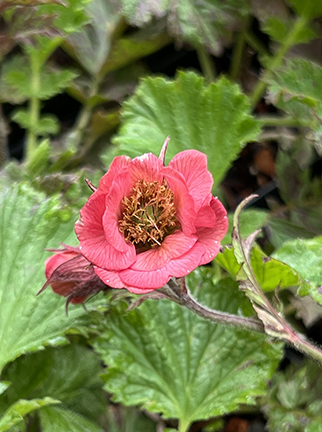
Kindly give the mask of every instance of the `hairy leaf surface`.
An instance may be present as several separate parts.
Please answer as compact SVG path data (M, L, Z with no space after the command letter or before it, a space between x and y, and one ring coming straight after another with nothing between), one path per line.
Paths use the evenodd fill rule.
M140 405L151 412L161 412L166 419L170 417L179 418L182 423L187 425L196 420L220 415L235 410L240 403L254 404L257 396L264 393L266 382L273 372L281 355L281 345L269 342L263 335L216 325L169 301L155 301L147 300L139 308L127 313L125 304L112 310L102 330L102 335L93 343L94 347L108 366L103 378L106 383L105 388L112 393L115 401L119 401L126 405ZM244 295L238 291L237 284L228 278L215 285L211 282L214 275L211 269L201 268L189 276L188 284L198 295L200 301L210 307L234 313L239 313L248 302Z

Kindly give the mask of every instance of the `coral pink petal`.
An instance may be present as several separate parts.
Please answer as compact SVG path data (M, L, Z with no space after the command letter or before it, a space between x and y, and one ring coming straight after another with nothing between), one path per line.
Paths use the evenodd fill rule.
M225 208L222 203L221 203L217 197L212 197L211 202L210 200L210 205L216 216L217 221L216 224L219 224L217 229L219 230L219 227L221 227L220 238L220 240L224 237L228 229L228 223L227 212Z
M188 274L201 264L200 261L205 252L205 246L199 243L196 243L191 250L184 255L177 259L171 260L167 266L167 268L170 274L175 277L182 277Z
M132 160L128 168L131 174L131 177L133 184L137 183L139 180L143 179L148 182L152 182L157 181L161 184L163 179L162 177L161 170L163 166L161 160L151 153L147 153Z
M140 271L131 269L127 269L120 272L119 273L120 278L126 285L144 290L144 292L149 292L146 290L151 290L160 288L166 284L172 276L167 269L167 266L163 267L163 268L151 271Z
M104 269L115 270L121 270L127 268L131 266L135 260L136 254L134 245L130 243L127 252L120 252L115 249L112 245L108 244L104 236L104 239L96 237L91 240L86 240L81 247L81 253L93 264Z
M129 164L131 160L129 157L125 156L119 156L114 158L113 162L112 162L108 171L101 179L99 183L99 187L98 191L105 194L109 193L112 184L117 174L125 167Z
M102 219L104 230L106 240L117 250L121 252L125 252L132 248L131 243L125 241L124 235L119 231L119 221L122 217L122 201L124 197L129 195L132 189L131 184L130 172L122 172L116 177L108 195L107 194L105 204L106 206L105 211Z
M178 230L164 239L163 243L159 247L153 248L145 252L138 254L135 262L130 268L134 270L145 271L151 271L159 269L163 267L171 260L179 257L189 251L194 245L198 237L194 236L189 237L185 236L183 232Z
M89 198L87 202L84 206L80 212L81 217L79 221L76 222L75 227L75 231L78 238L80 242L85 241L92 238L104 236L104 232L102 224L102 218L104 214L105 208L105 195L98 194L95 192Z
M120 272L119 274L122 281L128 285L146 290L149 289L155 289L160 288L166 284L172 276L181 277L187 275L199 265L201 257L205 251L204 245L196 243L188 252L177 259L173 259L163 267L152 271L138 271L131 268Z
M195 150L188 150L179 153L169 162L169 167L181 173L185 179L188 189L194 200L196 205L196 210L197 212L207 196L211 191L213 184L213 179L211 174L207 168L207 158L205 154Z
M135 260L135 255L136 255L134 246L130 244L126 252L123 253L118 251L111 245L107 242L103 228L102 221L105 209L105 195L97 195L94 193L89 199L81 211L81 218L75 225L75 231L80 243L80 251L90 262L100 267L115 270L123 269L129 267Z
M113 288L115 288L120 289L125 288L129 291L136 294L142 294L150 292L154 290L154 288L150 289L145 289L133 287L127 285L123 282L122 281L119 276L119 273L96 268L95 271L96 275L106 284Z
M197 227L206 227L211 228L215 227L217 218L215 213L212 208L211 205L205 205L203 206L202 206L198 213L196 218L195 225Z
M94 267L94 270L97 276L101 279L103 283L113 288L127 288L123 282L121 280L118 272L116 272L105 270L101 268Z
M216 224L214 228L198 228L197 231L198 239L198 243L205 245L205 252L201 260L200 265L206 264L212 260L218 253L220 249L220 242L225 235L227 231L228 227L228 223L227 214L225 209L218 199L214 198L212 199L211 206L216 214Z
M163 170L164 177L167 181L168 184L174 195L174 202L176 209L176 216L179 221L181 225L181 229L186 236L190 236L196 232L195 226L194 224L196 216L194 203L193 199L189 193L183 177L181 174L173 170L168 167L164 167Z

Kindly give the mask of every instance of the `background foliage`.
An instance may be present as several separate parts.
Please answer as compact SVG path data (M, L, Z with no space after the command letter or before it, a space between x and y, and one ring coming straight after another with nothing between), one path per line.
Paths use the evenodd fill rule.
M298 331L321 344L322 163L322 76L321 39L322 9L320 0L223 1L212 0L171 2L95 0L1 0L0 5L0 393L0 431L131 432L173 431L209 432L222 431L300 431L313 432L322 430L321 405L321 368L270 337L211 323L167 300L148 300L130 312L127 307L136 299L124 292L102 294L86 303L86 309L72 305L66 317L63 299L48 290L36 297L44 281L44 260L50 255L43 249L57 247L60 243L77 244L73 229L79 210L90 194L83 180L86 176L96 185L115 155L124 154L134 157L147 151L158 153L166 136L171 135L166 161L182 150L193 148L208 154L208 167L214 178L214 191L227 207L232 227L232 214L241 200L253 192L259 199L241 214L241 236L246 237L263 228L249 259L256 279L277 310ZM231 242L231 226L219 254L210 266L198 269L188 277L188 286L201 303L212 308L248 317L256 315L246 295L238 289L239 269Z

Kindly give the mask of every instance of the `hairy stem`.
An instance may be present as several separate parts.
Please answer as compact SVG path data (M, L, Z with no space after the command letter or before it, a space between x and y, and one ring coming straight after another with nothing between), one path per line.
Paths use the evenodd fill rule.
M40 86L40 70L41 68L39 63L35 57L31 55L30 60L31 69L32 73L31 78L31 83L32 95L29 101L30 119L30 128L28 129L27 140L26 161L30 160L37 147L37 138L36 129L38 125L39 121L40 111L40 101L37 95L38 95Z
M200 65L204 76L207 83L210 84L210 83L215 81L216 77L216 72L214 62L206 48L203 46L201 46L197 48L197 52Z
M195 299L191 295L189 291L186 287L184 279L180 280L171 279L163 288L158 290L162 292L169 299L185 307L200 316L215 323L231 326L261 333L266 333L263 323L259 319L243 317L228 313L211 309L201 304ZM277 315L281 326L281 332L274 337L287 343L319 363L322 364L322 350L311 343L302 336L296 333L289 325L280 314L277 313L271 304L269 304L269 310L273 315Z
M253 318L249 318L211 309L202 305L195 299L191 295L187 288L182 289L175 281L171 280L168 285L157 291L161 291L169 298L182 306L184 306L198 315L213 322L245 329L262 333L264 333L264 327L260 320Z
M279 117L272 115L273 116L265 115L267 116L262 116L258 117L258 119L262 124L263 127L309 127L313 124L311 120L302 120L301 118L297 118L289 116Z
M241 32L235 35L236 41L233 52L232 58L229 75L232 80L235 81L238 79L240 72L240 67L242 63L242 59L245 47L246 41L246 36L247 30L249 23L249 17L247 17L246 22L245 20L244 26Z

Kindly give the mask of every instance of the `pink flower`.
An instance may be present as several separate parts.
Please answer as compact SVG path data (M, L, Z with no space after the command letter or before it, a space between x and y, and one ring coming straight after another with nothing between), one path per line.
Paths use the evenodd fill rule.
M164 166L163 161L151 153L133 159L123 156L114 158L109 170L101 179L97 189L93 188L94 192L81 211L81 216L75 225L75 230L80 243L79 251L93 266L96 275L106 284L115 288L125 288L134 293L146 293L161 287L168 282L171 277L183 277L199 266L210 262L220 250L220 241L224 236L228 227L226 211L220 201L211 194L213 179L207 168L207 155L194 150L187 150L176 155L171 161L168 166ZM165 146L161 153L165 154Z
M64 249L58 249L50 250L56 254L47 259L45 263L45 273L47 280L38 294L50 285L54 292L62 296L67 297L66 308L70 302L74 304L83 303L89 295L95 294L102 290L107 288L103 282L97 277L91 264L85 257L79 253L79 248L64 245Z

